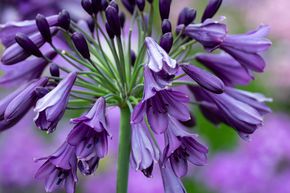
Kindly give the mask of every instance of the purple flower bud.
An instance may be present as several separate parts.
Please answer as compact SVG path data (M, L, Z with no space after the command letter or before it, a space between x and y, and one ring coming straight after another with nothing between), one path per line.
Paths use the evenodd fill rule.
M222 54L199 54L196 56L196 60L198 61L208 68L217 76L227 85L231 86L239 84L244 85L248 84L253 78L253 76L240 64L234 59L232 57L225 53L220 53Z
M165 193L186 193L186 190L182 183L181 179L177 177L173 171L171 164L168 162L167 161L164 165L160 166L160 169L163 182L164 190Z
M102 1L100 0L91 0L92 2L92 9L95 14L97 14L102 8Z
M31 81L31 80L40 78L41 75L48 64L48 61L42 58L31 58L19 63L12 66L4 67L5 75L0 77L0 85L8 86L13 85L20 85L27 81ZM52 60L56 57L56 52L52 51L48 53L45 55ZM23 69L21 70L18 69Z
M126 9L132 14L133 14L135 7L136 3L135 0L122 0L122 2Z
M37 87L35 90L35 91L37 98L41 98L45 96L45 95L49 93L49 90L47 88L43 87Z
M118 12L118 10L112 6L110 5L109 5L106 10L106 14L107 22L109 25L111 29L116 36L120 36L121 34L121 26L119 17Z
M134 51L132 49L130 53L131 61L131 65L134 66L136 59L136 55Z
M12 93L2 100L0 102L0 131L3 131L12 127L13 126L21 120L35 103L37 99L37 96L35 92L35 89L40 86L45 86L48 80L47 78L43 78L41 79L32 81L26 85L25 85Z
M86 59L90 60L90 53L88 45L86 40L82 33L78 32L74 32L71 37L75 47L80 54Z
M36 24L38 28L38 29L41 34L43 38L46 42L51 43L52 39L50 29L50 27L47 20L44 15L38 14L36 17Z
M131 155L131 164L134 169L142 171L146 177L151 177L154 161L156 164L159 160L160 156L160 154L159 150L153 141L150 136L149 131L144 121L143 123L133 124L131 125L132 131L132 138L131 143L132 145L131 150L132 148Z
M41 158L35 161L46 160L44 164L39 168L35 175L35 179L45 179L45 188L46 192L51 192L57 189L61 188L65 188L67 193L74 193L76 184L78 180L77 175L77 160L75 154L75 147L69 145L68 143L64 142L62 146L53 154L47 157Z
M126 19L126 17L124 13L122 12L120 12L119 15L120 22L121 28L124 28L125 23Z
M164 34L170 32L172 32L172 28L171 23L168 19L164 19L162 22L162 28L161 26L162 30L163 35Z
M214 16L219 9L222 3L222 0L209 0L208 4L205 10L204 11L202 18L202 22L204 22L206 19L211 18Z
M54 131L58 123L58 122L62 117L64 113L69 98L69 94L73 86L77 76L76 72L72 72L64 79L51 91L49 93L39 100L37 102L36 106L34 110L37 114L34 120L38 128L45 131L50 132L50 133Z
M170 18L169 17L171 2L173 1L169 0L159 0L159 9L160 15L162 20Z
M108 6L108 4L107 0L102 0L101 3L102 11L105 11Z
M71 29L70 28L70 24L71 20L69 12L65 10L63 10L59 13L58 18L58 25L64 29L67 30Z
M262 56L261 57L261 53L267 50L271 45L271 41L264 37L268 34L269 30L269 26L259 26L256 30L249 32L245 34L233 35L227 35L221 45L220 48L229 54L241 64L244 68L252 70L256 72L263 72L263 71L265 67L265 62Z
M117 11L119 14L119 7L117 3L116 4L115 0L113 0L109 3L109 7L110 6L114 7Z
M56 64L52 63L51 65L50 63L50 72L51 76L58 77L60 76L60 70L58 66Z
M184 24L186 26L193 22L195 20L196 16L196 11L195 9L186 7L186 8L183 9L180 13L178 18L178 22L177 24L179 25Z
M37 57L41 57L43 56L37 45L26 35L22 33L17 33L15 37L16 42L22 47L24 51L28 53L29 55L33 55Z
M184 35L185 35L193 39L194 39L200 43L207 49L210 51L215 49L219 47L221 43L223 43L227 33L227 29L225 25L211 20L206 20L204 23L200 24L190 24L185 28ZM177 26L177 32L179 32L183 29L184 25L181 25Z
M145 0L136 0L136 3L138 8L141 12L144 11L145 5Z
M110 26L107 22L105 25L107 33L112 40L115 36L115 35Z
M94 12L92 6L92 1L90 0L82 0L81 3L82 6L85 11L90 15L92 15Z
M193 65L181 65L184 72L189 76L201 86L206 89L212 92L219 94L224 92L224 84L219 78L204 70Z
M18 43L14 43L5 50L1 59L1 62L6 65L10 65L15 64L24 60L30 56L31 55L21 47ZM41 47L45 42L42 36L39 32L37 32L29 37L29 38L37 47ZM52 27L51 30L51 34L54 35L56 34L57 30L55 27Z
M169 33L165 33L163 36L162 34L159 45L160 45L168 54L171 48L172 48L173 42L173 37L171 32L167 32Z

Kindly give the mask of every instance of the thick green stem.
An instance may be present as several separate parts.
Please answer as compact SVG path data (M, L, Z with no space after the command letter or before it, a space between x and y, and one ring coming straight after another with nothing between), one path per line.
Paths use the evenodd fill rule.
M126 107L120 107L121 117L120 131L119 142L118 164L117 185L117 193L127 193L128 181L129 161L131 146L131 139L130 118L130 110L128 106L124 106Z

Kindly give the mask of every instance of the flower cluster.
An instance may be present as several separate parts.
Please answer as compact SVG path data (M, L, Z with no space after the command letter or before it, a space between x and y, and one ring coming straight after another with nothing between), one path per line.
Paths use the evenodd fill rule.
M45 188L48 193L63 186L67 193L74 193L77 180L77 169L84 175L91 175L97 169L100 159L105 157L108 151L108 140L111 136L108 128L106 110L107 106L118 106L121 110L121 119L118 170L117 193L127 192L129 162L133 168L142 172L147 177L151 177L155 164L159 165L166 193L182 193L186 192L180 178L187 174L188 163L200 166L206 164L208 150L195 133L190 132L188 128L194 126L194 115L190 112L189 103L198 105L206 118L215 124L224 123L232 126L243 139L247 139L263 122L263 115L271 111L264 103L271 100L262 95L236 89L235 85L247 85L254 77L254 73L263 71L265 63L261 53L267 50L272 43L265 37L270 29L266 26L261 26L255 30L245 34L233 35L228 33L227 27L223 22L212 19L222 3L222 0L210 0L203 14L201 22L196 21L197 11L191 8L185 8L180 12L175 31L169 19L171 0L135 0L122 0L122 4L132 16L130 22L126 21L126 16L115 1L97 0L82 0L81 5L90 17L87 21L83 20L78 21L71 19L69 12L63 9L59 14L46 17L39 13L34 20L0 26L0 38L5 48L1 61L3 65L9 65L9 69L0 80L1 84L23 83L25 84L0 102L0 131L11 128L33 107L36 114L34 121L39 129L52 134L66 111L79 110L86 111L81 117L70 120L74 125L66 140L55 153L38 161L45 160L44 164L37 170L36 178L45 180ZM187 85L194 98L179 89L178 85ZM161 19L159 26L155 22L157 6ZM164 144L157 140L158 136L164 137ZM195 53L203 48L207 53ZM67 45L63 48L56 39ZM24 71L18 69L25 65ZM49 74L44 71L48 66ZM163 32L157 37L158 31ZM200 65L194 65L198 61Z

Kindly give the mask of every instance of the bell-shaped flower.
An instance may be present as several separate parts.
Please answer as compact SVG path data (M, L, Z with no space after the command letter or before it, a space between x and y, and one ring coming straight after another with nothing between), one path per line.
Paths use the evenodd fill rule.
M240 85L245 85L249 83L253 78L250 71L245 69L241 64L234 59L232 57L225 53L220 53L222 54L199 54L196 56L196 60L198 61L208 68L217 76L227 85L229 86Z
M259 28L253 31L249 32L245 34L233 35L227 35L221 45L220 48L229 54L234 58L243 66L247 69L249 69L258 72L263 72L263 71L265 67L265 62L261 55L260 54L268 49L271 45L271 41L265 38L269 31L269 27L267 26L260 26Z
M66 193L75 193L76 184L78 180L77 175L77 162L75 154L75 147L72 146L65 142L55 153L47 157L41 158L35 161L45 160L44 164L39 168L35 175L35 178L40 180L44 179L45 183L45 188L46 192L52 192L60 188L65 188Z
M182 183L181 179L175 175L175 174L170 163L167 161L166 163L161 166L160 164L160 170L162 178L164 188L164 192L167 193L186 193L186 190Z
M182 121L186 121L190 119L190 114L186 104L189 102L189 97L184 94L184 93L167 89L168 90L162 90L158 92L152 97L145 101L139 103L134 109L132 116L131 123L140 123L143 119L144 115L146 114L150 125L154 132L158 134L160 133L164 133L168 126L168 114L174 117L178 120Z
M38 101L34 110L37 114L34 120L37 126L38 127L42 130L49 132L49 133L54 131L58 123L58 122L62 117L65 111L66 106L68 102L70 92L72 88L77 77L77 76L76 72L72 72L65 78L51 91Z
M181 177L185 176L187 174L188 166L187 162L200 166L206 164L207 158L208 149L197 140L198 136L195 134L189 133L183 125L176 120L176 119L169 115L169 124L168 128L165 133L165 144L166 144L164 152L164 161L169 159L172 167L176 176Z
M76 124L68 136L67 140L69 144L76 147L76 154L79 161L78 166L81 172L85 175L89 175L93 173L97 167L99 159L105 157L108 151L108 138L109 134L107 130L106 107L105 99L101 97L96 102L89 112L82 116L78 118L72 120L72 122Z
M193 65L187 64L186 64L181 65L181 66L184 72L189 76L196 82L201 86L206 89L214 93L221 94L219 93L223 93L224 89L224 84L222 80L221 80L217 77L209 72L206 71L200 68Z
M35 93L36 88L45 86L47 84L48 80L47 78L43 78L38 80L34 80L20 88L11 94L9 95L0 102L0 131L6 130L7 129L15 125L21 118L25 116L28 111L32 108L38 98L36 91Z
M223 122L234 128L243 139L247 140L250 136L250 134L254 133L257 128L263 124L263 115L270 112L270 109L263 103L270 100L263 96L256 93L252 93L235 90L231 88L226 88L224 94L214 94L206 91L201 88L195 88L190 90L192 90L194 95L199 97L195 98L202 103L203 108L208 110L205 112L210 112L212 119L215 115L214 119L217 124Z
M158 148L151 137L149 133L149 131L144 121L143 123L131 124L132 133L131 148L131 164L133 168L137 170L141 170L145 176L150 177L151 177L153 168L154 162L157 163L158 162L160 157L160 153Z
M226 37L227 31L226 25L210 19L207 20L200 24L190 24L184 28L184 24L182 25L177 26L177 32L179 32L183 30L184 29L184 35L185 35L195 40L201 44L207 49L211 51L219 47Z

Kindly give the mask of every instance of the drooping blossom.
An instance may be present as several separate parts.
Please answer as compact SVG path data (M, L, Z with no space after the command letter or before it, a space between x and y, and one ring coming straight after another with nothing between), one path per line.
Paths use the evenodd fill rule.
M63 80L51 91L39 100L37 101L36 106L34 110L37 114L34 120L37 126L38 127L42 130L49 132L53 132L55 129L59 120L61 119L65 111L66 106L68 102L70 92L76 79L77 74L74 72L72 72Z

